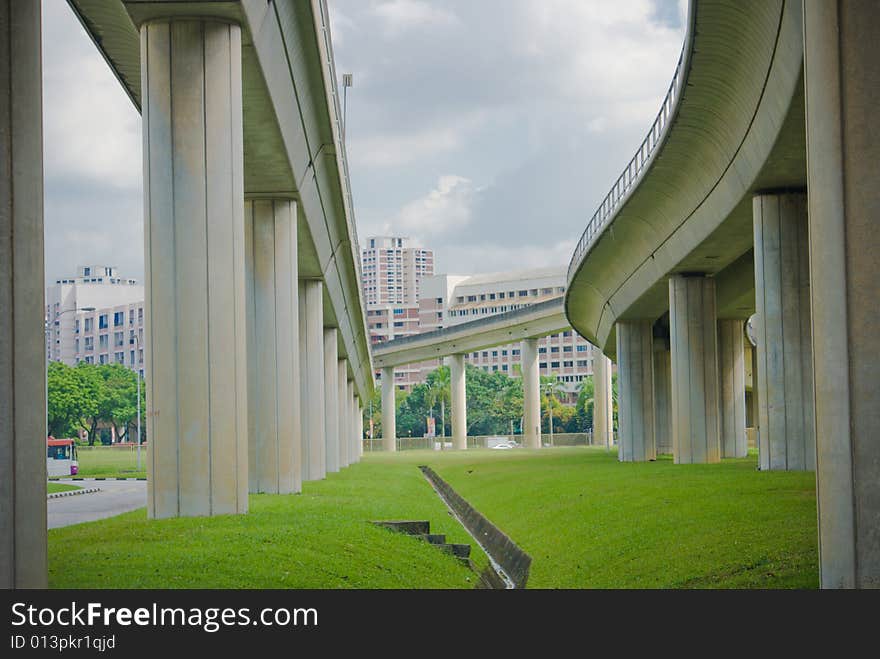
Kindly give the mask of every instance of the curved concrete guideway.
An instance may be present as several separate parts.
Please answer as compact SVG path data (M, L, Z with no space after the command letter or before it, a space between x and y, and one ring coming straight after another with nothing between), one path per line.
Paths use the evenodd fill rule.
M740 322L755 313L756 345L751 354L753 399L757 390L758 443L761 469L817 469L821 582L823 587L880 587L880 442L880 389L875 385L880 357L880 309L878 298L880 235L875 226L880 212L880 142L875 138L876 108L880 103L880 71L872 47L880 30L880 5L873 1L773 0L748 6L723 0L691 0L686 41L669 92L643 144L589 222L570 263L564 308L573 328L621 362L621 380L621 425L629 444L650 435L649 382L661 392L654 410L671 409L671 424L658 412L659 438L670 428L676 462L710 462L742 454L744 359ZM655 338L668 331L671 364L667 376L664 355L653 379L644 376L649 360L636 358L631 328L649 326ZM648 352L647 328L638 354Z
M541 445L540 375L537 338L572 329L564 313L562 297L519 309L434 331L390 341L375 347L373 353L375 366L382 369L382 418L384 438L383 450L396 450L396 427L394 397L394 367L440 357L448 359L451 375L452 403L453 449L465 449L467 433L466 410L466 379L465 354L500 345L522 341L522 378L524 397L523 440L526 447L538 449ZM603 416L599 415L600 423L611 419L612 394L610 384L611 372L610 363L604 373L609 385L596 388L595 399L606 402L601 408L609 411ZM612 434L609 426L600 426L600 436L607 438L610 446Z

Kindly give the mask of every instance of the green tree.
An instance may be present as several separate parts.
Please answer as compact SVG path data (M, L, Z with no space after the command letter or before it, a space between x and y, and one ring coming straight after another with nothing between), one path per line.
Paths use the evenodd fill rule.
M82 372L67 365L62 362L51 362L47 369L47 419L48 433L53 436L61 438L75 436L83 418L94 415L96 407L92 398L83 381Z
M446 403L451 401L451 375L449 367L445 366L441 366L427 375L427 382L428 394L427 399L430 412L433 417L433 407L439 402L441 409L441 428L440 433L441 437L446 437L446 426L445 415Z
M553 434L554 408L561 408L562 404L559 400L559 396L564 393L564 386L555 376L540 376L540 389L543 405L547 411L549 422L550 445L553 446Z
M133 371L120 364L98 366L101 376L104 380L104 392L99 411L100 420L113 426L116 436L119 441L127 440L129 428L136 422L137 408L137 374ZM145 389L141 386L141 410L145 407Z
M593 376L585 376L578 386L578 393L573 420L577 428L568 432L584 432L593 430L594 400L595 396L594 391L594 381Z

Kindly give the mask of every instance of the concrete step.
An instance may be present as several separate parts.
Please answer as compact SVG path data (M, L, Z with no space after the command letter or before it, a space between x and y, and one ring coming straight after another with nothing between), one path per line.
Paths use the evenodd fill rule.
M372 524L398 532L418 536L430 534L430 522L425 520L392 520L388 521L373 521Z
M420 539L425 541L433 545L440 545L445 544L446 538L445 534L432 534L422 534L418 536Z
M445 543L438 546L441 550L450 553L459 558L464 559L468 559L471 551L471 547L469 544Z

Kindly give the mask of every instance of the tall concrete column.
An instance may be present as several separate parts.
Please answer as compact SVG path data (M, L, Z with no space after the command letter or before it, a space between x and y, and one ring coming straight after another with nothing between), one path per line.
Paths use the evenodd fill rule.
M338 448L339 452L339 463L340 467L345 467L353 462L353 456L350 455L349 446L344 440L348 433L347 425L348 421L347 417L344 413L347 390L347 363L345 359L339 359L337 365L337 392L336 401L337 405L339 444Z
M393 367L387 367L382 369L381 374L382 396L381 395L382 407L382 419L383 449L386 451L396 451L396 411L395 398L394 371Z
M672 407L671 384L671 354L668 339L664 338L654 338L654 387L655 433L656 453L661 454L673 454L672 435Z
M301 491L301 430L299 424L299 373L296 209L293 200L250 199L245 201L245 263L247 303L248 383L248 455L249 491L281 494Z
M719 426L719 387L715 290L714 280L701 276L674 275L669 281L673 451L675 464L719 462L721 457Z
M324 381L323 283L318 280L299 280L299 345L301 369L300 386L301 405L300 414L302 433L302 477L303 481L323 479L326 475L326 465Z
M364 407L358 407L356 431L357 435L357 443L356 441L357 450L355 454L355 460L359 461L363 454L363 441L364 437L363 416Z
M753 200L757 322L760 444L760 466L762 470L815 470L815 442L810 304L810 284L806 196L801 193L757 195Z
M455 354L450 356L450 381L452 416L452 437L454 449L463 450L467 448L467 422L466 399L466 377L464 354Z
M593 442L597 445L604 445L609 450L613 445L613 404L612 365L611 360L602 353L597 347L593 347L594 402L593 419Z
M46 448L45 311L42 149L41 3L0 0L0 101L0 310L0 471L0 587L4 588L47 588L46 483Z
M880 233L876 224L880 213L880 183L877 165L880 160L880 145L876 131L876 109L880 104L880 70L876 55L876 42L880 29L880 5L874 2L825 2L806 0L804 8L806 115L812 334L815 374L815 404L819 530L820 578L822 588L880 588L880 388L876 385L880 366L880 309L877 283L880 279Z
M354 382L352 380L351 387L351 405L349 405L348 417L349 421L348 426L348 447L349 453L353 458L353 462L357 462L357 397L354 392L355 392Z
M211 20L182 19L150 21L140 27L142 111L144 154L147 405L147 433L150 438L148 494L148 515L153 518L241 513L248 511L248 423L241 68L241 30L237 25Z
M722 319L717 321L718 329L719 409L720 416L719 423L722 458L746 457L747 452L745 393L745 362L743 320L731 319Z
M653 342L652 323L648 321L618 322L616 331L617 345L619 429L619 461L649 461L656 459L656 448L654 430L653 361Z
M355 387L353 380L347 380L346 408L344 412L346 420L346 434L344 438L351 464L357 462L355 454L355 448L353 439L355 435L355 425L354 410L356 406Z
M521 355L522 359L522 375L524 400L523 439L525 447L534 449L541 448L540 383L540 378L538 348L538 339L530 338L522 341Z
M326 444L326 472L338 472L340 468L340 455L342 451L341 445L344 444L344 436L340 432L339 396L338 369L338 331L334 328L324 328L324 417Z

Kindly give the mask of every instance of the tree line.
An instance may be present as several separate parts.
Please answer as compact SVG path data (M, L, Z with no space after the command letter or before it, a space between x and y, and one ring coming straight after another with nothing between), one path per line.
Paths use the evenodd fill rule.
M489 372L466 363L466 384L467 435L520 434L523 414L523 395L521 378L509 376L502 372ZM451 436L451 392L449 367L441 366L428 374L426 382L414 385L410 392L395 388L396 425L398 437L423 437L427 431L429 418L435 418L436 436ZM592 376L587 376L579 383L574 404L564 402L565 395L562 383L553 376L540 376L542 433L549 433L551 422L555 433L579 433L591 431L593 426L593 404L594 388ZM372 418L374 437L381 437L381 387L376 387L372 401L364 411L367 429ZM616 373L613 379L613 405L615 421L617 414ZM514 365L514 375L520 375L519 365Z
M99 365L82 362L73 367L61 362L52 362L48 365L47 380L47 422L49 435L60 438L77 436L79 430L87 430L89 446L99 442L109 443L109 428L113 428L119 441L136 441L137 417L137 373L120 364ZM141 382L141 399L142 433L145 405L145 388Z

